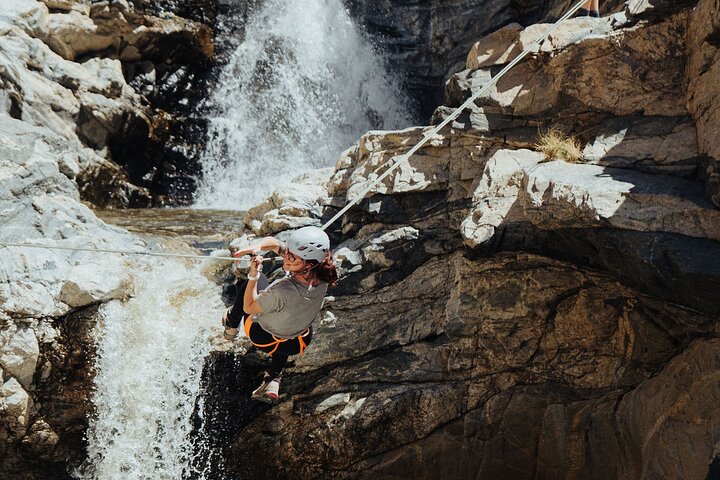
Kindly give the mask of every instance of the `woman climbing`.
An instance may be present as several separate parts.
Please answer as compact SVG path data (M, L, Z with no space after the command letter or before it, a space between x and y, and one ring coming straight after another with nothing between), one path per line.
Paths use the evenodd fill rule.
M253 393L253 398L268 401L278 400L282 371L290 355L302 354L311 341L313 333L312 324L319 315L328 286L337 282L337 274L331 255L329 238L322 229L315 227L304 227L292 232L286 244L272 237L265 237L250 247L233 252L232 257L241 257L249 254L253 255L247 281L238 285L238 295L233 306L227 310L223 320L225 338L232 340L238 335L240 323L244 320L244 331L257 348L271 355L271 367L265 374L262 383ZM261 273L262 257L257 254L262 250L271 250L283 256L283 269L287 272L286 277L269 284L266 276Z

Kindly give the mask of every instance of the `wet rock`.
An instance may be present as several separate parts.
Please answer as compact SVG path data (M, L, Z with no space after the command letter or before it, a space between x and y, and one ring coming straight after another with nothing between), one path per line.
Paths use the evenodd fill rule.
M31 401L28 394L16 379L11 378L0 387L0 416L4 418L5 427L11 436L17 438L22 438L25 434L29 419L31 405Z
M288 184L279 186L263 203L248 210L245 216L244 222L256 236L270 235L285 230L298 228L310 225L320 225L323 209L320 204L322 199L327 196L327 189L326 184L332 172L331 167L308 172L294 179Z
M52 429L48 423L43 420L37 420L31 427L27 435L23 440L23 444L27 446L37 458L47 460L52 459L52 452L57 445L60 439L59 435Z
M32 384L39 355L39 348L38 341L32 329L22 325L11 324L0 331L0 364L7 373L12 376L22 385L27 388Z

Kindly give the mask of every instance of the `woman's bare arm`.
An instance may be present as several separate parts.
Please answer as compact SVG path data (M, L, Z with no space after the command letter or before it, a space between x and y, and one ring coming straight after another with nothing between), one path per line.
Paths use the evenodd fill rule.
M250 269L248 273L248 284L245 290L243 300L243 310L248 314L255 314L264 313L257 301L258 296L257 287L257 278L259 274L259 267L262 263L263 257L258 255L252 258Z
M241 257L247 255L254 254L260 251L273 251L278 254L282 254L284 247L283 243L273 237L262 237L260 240L245 248L237 250L231 254L234 257Z

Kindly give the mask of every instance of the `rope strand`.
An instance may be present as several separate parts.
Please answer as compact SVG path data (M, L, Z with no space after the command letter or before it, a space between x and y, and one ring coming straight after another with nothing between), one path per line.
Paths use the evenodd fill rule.
M164 257L181 258L201 260L214 260L239 261L239 258L234 257L216 256L208 256L188 254L163 253L144 251L133 251L113 249L94 248L84 247L73 247L44 245L40 244L0 242L0 247L42 248L43 249L57 250L80 251L100 253L107 253ZM273 258L267 258L262 261L273 261Z

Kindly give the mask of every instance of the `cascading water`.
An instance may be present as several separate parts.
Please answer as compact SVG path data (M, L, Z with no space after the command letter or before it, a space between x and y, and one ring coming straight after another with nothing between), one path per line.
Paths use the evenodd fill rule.
M95 410L88 433L88 459L76 475L83 480L123 479L128 480L178 480L188 475L192 458L191 420L200 388L200 378L204 360L211 347L208 337L211 325L215 325L223 310L219 288L202 274L200 265L189 266L174 260L157 261L135 265L135 296L126 302L114 301L104 305L101 310L103 321L96 329L97 350L94 402Z
M356 26L339 0L267 0L248 21L245 39L236 50L221 76L217 90L210 102L216 114L210 121L210 140L202 160L204 173L197 190L195 206L200 208L243 209L256 204L276 185L291 180L295 175L314 168L333 165L340 152L355 142L363 132L376 128L401 128L411 123L406 98L386 70L383 61L361 30Z

